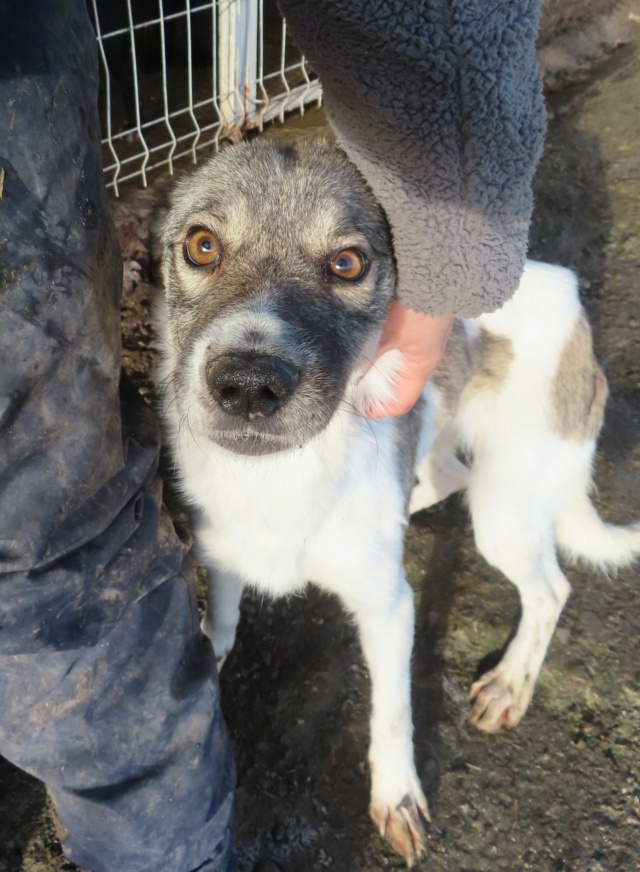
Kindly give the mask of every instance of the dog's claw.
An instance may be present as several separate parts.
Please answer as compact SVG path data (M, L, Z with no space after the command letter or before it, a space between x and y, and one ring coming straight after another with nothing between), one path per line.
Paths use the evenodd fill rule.
M371 814L374 821L377 825L381 835L387 840L397 853L404 857L407 867L411 868L424 852L426 844L426 833L424 822L431 820L426 802L422 796L417 799L412 793L407 793L394 809L388 808L381 814L372 807Z

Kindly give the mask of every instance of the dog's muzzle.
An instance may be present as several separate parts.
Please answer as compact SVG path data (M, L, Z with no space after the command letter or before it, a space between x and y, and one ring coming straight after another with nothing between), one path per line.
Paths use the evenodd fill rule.
M231 353L217 357L209 363L206 374L207 382L211 394L222 410L228 414L251 420L271 416L282 407L297 388L300 380L300 370L292 363L270 355L246 353Z

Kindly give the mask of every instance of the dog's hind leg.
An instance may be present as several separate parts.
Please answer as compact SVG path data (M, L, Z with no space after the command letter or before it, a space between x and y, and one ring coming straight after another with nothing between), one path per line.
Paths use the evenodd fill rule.
M235 574L215 569L209 569L208 574L207 603L205 614L202 621L202 630L211 640L215 652L218 671L220 671L234 644L237 626L240 615L240 604L243 588L243 583Z
M449 428L445 428L437 437L432 447L418 465L416 472L417 482L411 494L409 505L409 515L428 508L444 499L454 492L465 489L468 483L470 471L456 456L453 435Z
M570 592L570 586L557 563L553 538L553 521L533 489L529 492L517 489L510 476L500 475L499 463L483 465L481 461L479 475L474 467L469 486L470 504L477 546L489 563L503 572L517 588L520 596L522 613L517 631L498 665L473 684L470 695L472 703L470 721L478 728L492 733L504 725L512 728L520 721L532 698L535 683L560 614Z
M425 846L423 819L429 819L427 805L414 764L410 691L410 669L414 620L413 593L400 568L397 583L376 592L375 583L362 590L360 596L354 596L347 586L335 589L356 619L365 658L370 672L372 689L371 739L369 756L372 784L370 814L379 831L404 858L410 867L422 854Z

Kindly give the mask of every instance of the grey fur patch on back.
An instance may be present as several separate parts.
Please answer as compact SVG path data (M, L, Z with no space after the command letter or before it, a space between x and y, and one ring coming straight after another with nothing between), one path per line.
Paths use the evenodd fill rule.
M552 418L551 425L554 431L564 438L581 441L595 439L600 432L608 391L608 387L606 378L593 354L591 329L585 317L580 315L562 353L552 388Z
M456 319L453 325L449 337L444 358L430 377L430 381L441 394L444 414L447 420L451 420L455 415L458 408L462 394L473 373L472 367L473 363L469 340L463 322Z
M494 334L480 327L471 346L471 350L473 365L473 375L465 389L462 402L467 402L471 395L479 391L490 390L496 391L505 381L508 375L514 356L512 341L506 337Z
M431 382L441 394L445 422L453 419L460 407L479 391L497 390L507 377L514 355L511 341L505 337L499 336L481 328L473 339L469 339L462 322L458 321L454 323L449 339L444 359L431 377Z

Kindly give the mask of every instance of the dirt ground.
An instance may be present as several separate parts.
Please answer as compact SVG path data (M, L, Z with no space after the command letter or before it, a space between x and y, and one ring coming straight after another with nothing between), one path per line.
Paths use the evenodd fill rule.
M469 728L467 693L472 680L503 647L519 617L515 590L475 554L467 513L457 496L416 517L407 534L406 563L417 606L413 690L418 767L433 811L426 858L417 868L434 872L520 872L632 872L640 869L640 594L637 567L610 579L572 568L566 570L574 590L561 619L530 710L517 730L492 737ZM235 747L238 770L238 842L242 872L376 871L403 867L374 831L367 814L367 761L368 679L354 630L337 602L310 588L307 595L276 604L246 597L237 644L222 673L223 705ZM536 180L536 211L531 234L531 256L577 269L599 356L610 380L611 395L597 462L598 507L607 519L626 523L640 515L640 54L631 47L621 49L580 81L548 96L552 119L545 152ZM0 872L49 872L75 868L61 857L41 784L0 761ZM146 392L152 356L144 255L140 250L124 305L124 361ZM132 259L150 203L142 196L136 205L118 206L122 237ZM293 137L326 127L322 114L315 111L300 125L278 131ZM125 209L135 212L130 227L121 225Z

